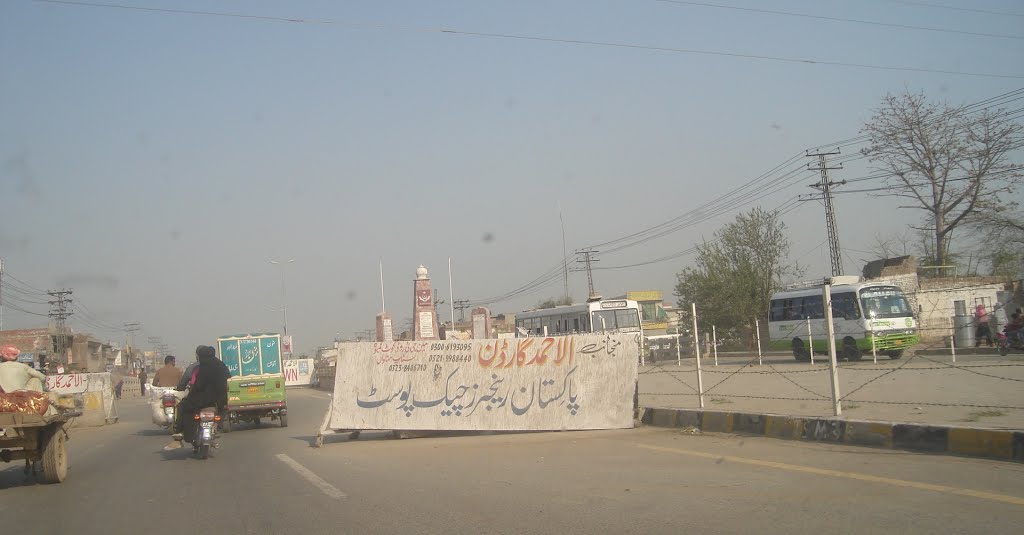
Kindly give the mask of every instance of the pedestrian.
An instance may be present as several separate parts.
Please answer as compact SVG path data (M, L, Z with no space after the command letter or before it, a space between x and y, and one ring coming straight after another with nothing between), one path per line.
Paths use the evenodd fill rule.
M140 371L138 378L139 378L141 392L141 396L145 397L146 393L146 386L148 377L144 369Z
M976 306L975 315L975 322L976 326L975 337L975 347L979 347L983 337L986 341L988 347L993 347L993 342L990 325L989 324L989 316L983 303Z
M114 391L115 399L121 399L121 396L123 384L123 377L120 371L116 370L111 374L111 379L113 386Z

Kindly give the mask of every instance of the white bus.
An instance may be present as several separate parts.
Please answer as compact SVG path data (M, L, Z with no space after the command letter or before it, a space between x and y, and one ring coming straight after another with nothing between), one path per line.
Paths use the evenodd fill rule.
M516 315L515 321L517 337L565 335L583 333L622 333L637 332L642 334L640 319L640 310L637 301L621 299L597 300L582 304L568 305L522 312Z
M905 349L918 343L917 323L910 305L899 287L881 283L861 282L858 277L836 277L831 289L833 323L838 359L859 360L874 349L894 359L900 358ZM811 352L828 354L828 344L822 296L822 287L818 285L779 292L771 297L769 316L769 332L770 344L773 349L791 349L796 360L810 360ZM813 343L813 348L809 347L809 337ZM810 334L807 328L810 318Z

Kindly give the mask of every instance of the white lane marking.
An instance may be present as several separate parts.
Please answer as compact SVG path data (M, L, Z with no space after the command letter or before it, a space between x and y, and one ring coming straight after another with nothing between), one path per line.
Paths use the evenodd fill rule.
M293 459L285 454L277 454L276 457L294 470L300 475L327 495L332 498L339 499L348 496Z

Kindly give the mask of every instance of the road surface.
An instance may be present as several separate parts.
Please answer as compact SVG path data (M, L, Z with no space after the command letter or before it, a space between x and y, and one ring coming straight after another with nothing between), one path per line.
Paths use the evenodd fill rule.
M74 430L70 444L72 463L68 479L60 485L25 483L19 464L0 465L0 502L5 534L219 533L232 534L410 533L1016 533L1024 523L1024 464L725 435L691 435L676 429L643 428L632 430L435 437L394 440L366 432L359 441L335 436L320 450L310 446L330 398L323 391L293 390L289 392L290 428L265 423L259 430L245 426L221 438L222 447L207 461L193 459L191 448L163 453L168 438L152 425L143 399L121 401L121 422L104 428Z

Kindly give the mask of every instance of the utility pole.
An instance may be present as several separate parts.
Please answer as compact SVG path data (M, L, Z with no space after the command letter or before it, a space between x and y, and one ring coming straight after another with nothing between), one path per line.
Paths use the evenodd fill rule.
M560 203L558 200L558 205L561 229L563 254L563 265L564 287L565 299L571 304L568 285L568 269L567 264L568 258L566 250L566 244L564 220Z
M842 274L842 265L841 252L832 199L832 187L845 184L845 180L837 183L830 180L828 176L828 170L843 170L842 164L836 167L829 167L827 163L827 156L840 154L839 149L829 152L807 152L807 157L816 157L818 161L816 166L812 163L808 163L808 170L819 171L821 176L821 181L809 186L821 190L825 209L832 275L837 276Z
M469 305L469 300L462 299L460 300L453 300L454 308L459 311L460 317L460 323L465 322L465 310L471 307Z
M582 255L583 259L576 261L585 264L585 269L587 273L589 296L592 298L596 296L592 276L592 263L599 261L596 259L592 259L590 256L600 252L592 249L576 250L576 255Z
M435 318L438 318L438 306L447 302L446 301L438 299L438 291L436 288L432 291L434 292L433 298L434 302L434 314ZM454 317L453 320L454 323Z
M61 290L48 291L47 294L55 299L47 302L52 306L48 316L54 319L57 335L54 349L54 353L59 356L57 363L66 363L66 327L65 320L73 314L68 309L69 304L73 301L68 297L74 292L71 290L63 289Z
M136 322L124 323L125 330L127 337L126 358L124 362L127 362L128 367L132 369L131 363L133 351L133 333L141 329L140 323Z
M3 275L4 265L3 260L4 259L0 258L0 331L3 331L3 311L4 313L2 295L3 284Z
M3 312L4 312L2 296L4 263L2 258L0 258L0 331L3 331Z

